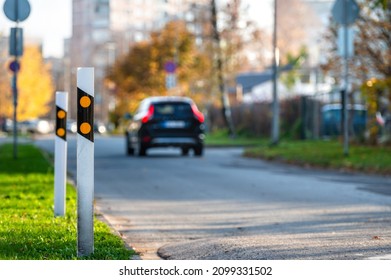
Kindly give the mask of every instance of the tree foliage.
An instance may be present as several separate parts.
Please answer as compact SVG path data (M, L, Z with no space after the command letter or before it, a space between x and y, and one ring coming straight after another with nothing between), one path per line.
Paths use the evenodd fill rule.
M294 55L290 53L287 53L286 62L292 69L289 71L285 73L281 73L280 76L280 81L290 90L293 88L299 75L299 70L303 63L308 57L308 53L307 48L303 46L300 51L299 55Z
M25 120L40 117L46 115L51 110L50 103L52 101L54 94L54 88L50 72L49 65L45 64L40 49L36 46L27 46L25 49L24 54L21 60L21 65L22 65L18 81L19 92L18 111L18 120Z
M224 69L228 78L234 75L238 72L246 71L249 66L248 60L245 53L246 46L248 43L248 37L258 31L255 27L254 22L248 19L246 16L247 11L242 4L242 0L229 0L221 11L222 15L222 30L220 31L221 39L223 43L222 54L224 58Z
M376 116L378 112L382 110L379 100L382 98L390 99L391 93L390 91L391 87L391 77L387 77L389 78L379 80L375 79L368 80L361 88L363 95L366 99L367 103L368 125L368 143L372 145L377 144L378 140L379 131L379 127Z
M391 3L388 1L386 6L384 1L374 0L360 0L361 11L360 16L355 24L356 31L355 40L355 54L353 58L350 62L351 75L363 83L372 78L385 79L391 76ZM330 26L328 34L326 36L326 40L330 47L330 55L328 61L324 66L325 71L331 71L336 77L340 76L341 59L337 54L337 25L333 23Z
M175 94L186 95L191 95L195 87L200 86L210 73L210 61L197 50L194 37L187 29L184 23L180 21L174 21L168 23L162 30L151 34L150 40L138 43L132 47L127 55L116 62L113 67L108 79L114 83L117 97L116 114L120 116L127 112L134 112L139 102L144 98L150 96ZM175 61L177 65L176 71L178 88L170 91L166 90L166 74L164 66L167 61ZM197 95L192 97L197 100L200 95L205 92L198 92Z
M54 89L49 69L49 66L44 63L41 52L37 46L25 46L24 54L20 61L21 69L18 74L18 108L17 113L19 122L20 121L37 118L46 115L50 110L50 102L53 98L53 93ZM5 116L10 118L12 114L13 103L12 92L10 84L10 80L11 74L4 71L6 66L3 66L2 72L0 74L0 83L2 112Z
M369 135L368 140L369 144L377 144L378 134L378 125L376 121L376 113L381 112L385 115L391 115L391 2L379 0L362 0L362 11L361 16L357 23L358 33L357 40L355 47L357 51L356 62L356 75L361 77L363 86L361 88L362 93L366 99L368 107L368 129ZM381 100L388 100L386 107Z
M390 1L378 0L361 0L359 2L361 9L360 15L355 24L356 31L354 48L355 52L354 57L349 60L349 65L351 80L354 82L353 87L361 90L366 101L368 109L368 142L371 144L376 144L379 130L375 115L379 112L390 115L391 109L391 85L390 81L391 77L391 5ZM337 79L341 77L342 62L342 58L337 55L337 24L332 24L326 37L329 45L331 46L329 60L322 68L327 71ZM387 100L386 105L382 104L381 100Z
M319 30L317 27L321 26L319 20L315 15L313 11L306 3L301 0L277 0L277 44L282 64L288 63L288 56L299 56L302 54L303 46L308 46L309 43L313 36L317 36L317 34L313 34L314 30Z
M358 32L355 46L357 54L357 59L360 67L358 70L370 75L381 76L379 77L386 78L391 76L391 3L389 0L387 5L383 2L375 0L362 0L362 9L361 16L357 23Z
M0 65L0 118L3 117L10 117L12 112L12 97L10 87L10 81L8 71L8 63L4 63L3 65Z
M387 5L390 5L389 0L372 0L370 3L370 8L383 8L381 9L385 10L387 9Z
M255 21L248 18L249 6L245 6L242 0L228 0L225 6L222 10L222 24L221 36L224 43L224 53L226 65L225 69L228 75L233 73L251 71L254 66L249 63L247 56L249 53L256 54L259 66L255 68L259 70L269 67L272 62L270 58L272 51L272 37L269 31L258 27ZM279 49L281 59L283 64L287 63L288 56L300 56L302 52L303 46L307 46L313 36L317 36L313 30L318 30L314 27L320 27L320 21L315 15L314 11L302 0L277 0L277 34L278 40L277 44Z
M220 12L221 16L220 30L222 40L224 61L224 69L229 82L232 82L232 77L241 72L258 71L263 70L269 67L271 63L270 54L272 50L272 35L268 29L259 27L257 22L249 17L251 5L246 5L246 1L240 0L227 0Z

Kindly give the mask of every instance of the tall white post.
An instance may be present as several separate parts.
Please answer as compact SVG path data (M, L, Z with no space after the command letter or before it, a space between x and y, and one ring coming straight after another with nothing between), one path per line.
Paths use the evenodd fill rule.
M66 212L66 202L65 204L66 193L67 151L66 129L66 125L68 106L68 92L56 92L56 120L55 153L54 157L55 159L55 167L54 190L54 212L55 216L64 216Z
M93 120L94 114L94 68L78 68L77 73L77 124L78 128L77 141L77 189L78 231L78 256L90 256L94 251L94 227L93 229L94 215L93 203L94 197L94 133L93 128L94 124Z

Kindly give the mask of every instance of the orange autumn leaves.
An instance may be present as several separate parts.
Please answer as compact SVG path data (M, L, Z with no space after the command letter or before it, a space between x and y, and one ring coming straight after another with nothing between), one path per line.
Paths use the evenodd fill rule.
M54 87L50 73L49 65L44 63L40 49L38 46L25 46L23 57L20 59L21 69L18 75L18 120L21 121L41 117L46 115L51 111L50 103L53 98ZM2 67L0 74L0 114L10 118L13 111L13 105L12 91L10 83L12 77L8 70L6 70L8 63Z

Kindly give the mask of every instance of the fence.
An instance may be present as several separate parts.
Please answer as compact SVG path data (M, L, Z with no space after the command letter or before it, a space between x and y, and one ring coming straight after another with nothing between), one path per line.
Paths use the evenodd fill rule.
M322 108L328 104L340 104L341 100L340 96L340 92L333 92L329 93L308 96L296 96L286 99L280 101L280 133L282 138L299 139L318 139L324 137L340 135L342 130L341 108L338 117L332 120L333 124L336 128L332 133L328 133L325 121L326 114ZM238 134L243 134L261 137L270 137L272 114L272 107L270 102L264 102L260 103L242 104L232 106L231 111L235 129ZM207 109L208 126L209 130L219 129L224 127L221 109L210 105ZM351 134L357 136L358 129L353 125L355 118L351 112ZM365 130L365 122L363 125Z

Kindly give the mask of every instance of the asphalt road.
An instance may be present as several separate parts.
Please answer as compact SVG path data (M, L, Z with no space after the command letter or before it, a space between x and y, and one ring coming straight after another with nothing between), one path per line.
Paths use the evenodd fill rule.
M225 149L219 148L207 149L204 157L182 157L177 149L161 149L151 150L147 157L143 158L125 156L123 139L119 137L99 137L95 138L95 193L97 209L122 236L126 242L140 253L142 259L251 259L366 259L370 258L391 259L391 192L390 177L370 176L300 168L241 157L242 150L238 148ZM74 137L69 137L69 172L76 174L76 142ZM37 146L53 151L53 138L36 140Z

